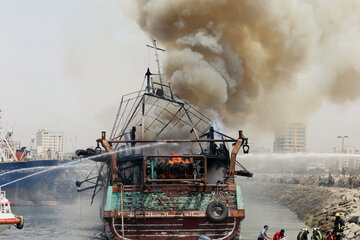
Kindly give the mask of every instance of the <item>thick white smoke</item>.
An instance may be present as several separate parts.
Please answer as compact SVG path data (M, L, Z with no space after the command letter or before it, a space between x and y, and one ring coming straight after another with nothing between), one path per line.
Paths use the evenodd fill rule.
M356 0L339 1L276 0L269 1L261 0L138 0L137 5L138 13L137 20L141 28L167 48L166 72L176 93L212 116L232 127L249 124L261 130L270 130L280 121L300 121L322 105L323 99L338 103L343 103L358 98L360 91L360 1Z

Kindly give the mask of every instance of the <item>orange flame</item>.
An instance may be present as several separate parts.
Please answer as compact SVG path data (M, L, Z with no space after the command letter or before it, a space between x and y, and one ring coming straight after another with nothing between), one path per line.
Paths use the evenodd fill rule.
M171 164L178 163L183 163L188 164L192 163L186 158L184 161L182 158L182 157L173 157L167 161ZM179 154L174 153L176 152L172 152L172 155L181 155L181 153Z
M177 155L182 155L182 153L176 154L178 153L172 152L172 155L174 155L174 157L168 158L166 162L165 160L162 157L160 160L161 163L165 163L165 162L169 163L171 165L178 163L181 164L190 164L193 162L188 159L189 158L180 157ZM186 172L169 171L169 172L164 173L160 174L160 177L163 178L169 178L173 179L184 178L189 178L193 175Z

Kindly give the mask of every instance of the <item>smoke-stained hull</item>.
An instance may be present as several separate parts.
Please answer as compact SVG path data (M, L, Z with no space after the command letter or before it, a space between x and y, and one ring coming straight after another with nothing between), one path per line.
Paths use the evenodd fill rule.
M107 222L113 235L117 239L190 239L196 240L201 235L205 235L213 239L234 239L238 232L241 222L245 216L240 189L239 186L231 185L207 185L206 187L174 186L169 186L159 187L155 190L144 193L138 190L142 188L139 186L134 189L129 187L125 187L123 193L124 208L121 212L121 202L117 201L121 198L121 188L109 187L107 192L105 210L103 214L104 218ZM219 201L223 202L228 206L229 210L228 216L222 221L216 222L209 219L206 212L208 206L215 197ZM142 201L145 205L140 206Z
M200 235L205 235L213 239L233 239L236 235L240 226L241 218L229 218L225 221L221 223L215 223L208 220L199 214L199 217L186 217L178 216L160 217L156 218L148 217L144 220L127 219L124 223L125 229L124 234L124 238L122 236L121 223L121 219L115 219L114 224L109 219L109 223L112 232L117 239L141 239L155 240L176 239L197 240ZM159 212L160 215L171 215L167 212ZM192 213L196 214L198 213L194 212Z

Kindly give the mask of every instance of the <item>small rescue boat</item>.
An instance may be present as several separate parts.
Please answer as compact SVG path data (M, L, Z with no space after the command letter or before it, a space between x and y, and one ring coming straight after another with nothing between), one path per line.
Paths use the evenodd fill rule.
M11 211L11 203L6 197L6 193L0 189L0 232L1 232L8 229L14 224L16 228L21 229L23 228L24 222L24 218L21 216L18 217L14 215Z

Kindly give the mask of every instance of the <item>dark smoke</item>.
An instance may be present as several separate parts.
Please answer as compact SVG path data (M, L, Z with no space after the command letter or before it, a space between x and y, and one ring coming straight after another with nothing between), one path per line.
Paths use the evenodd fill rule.
M325 99L339 104L356 99L360 92L360 48L358 44L360 20L360 1L323 1L289 0L282 1L238 0L137 0L137 20L142 29L161 43L168 51L165 70L176 94L188 100L200 109L228 126L237 127L247 124L259 130L272 130L278 121L300 121L319 108Z

